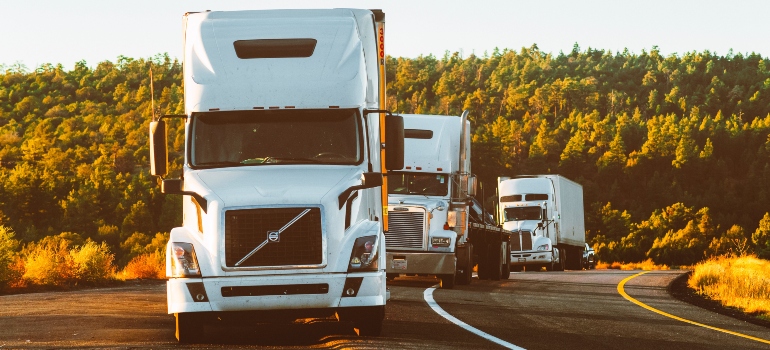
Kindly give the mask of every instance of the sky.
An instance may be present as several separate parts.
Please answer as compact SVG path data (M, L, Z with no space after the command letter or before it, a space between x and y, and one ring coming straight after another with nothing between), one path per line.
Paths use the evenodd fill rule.
M707 50L725 56L731 48L734 53L755 53L770 57L770 42L765 17L770 11L770 1L762 0L636 0L528 1L506 0L391 0L385 1L355 0L266 0L256 1L234 0L142 0L122 1L100 0L1 0L0 7L4 17L0 24L0 67L21 63L31 70L45 63L61 64L68 70L83 59L91 67L105 60L115 62L119 55L135 58L145 58L164 53L181 60L182 48L182 15L188 11L294 8L326 8L345 7L382 9L386 14L386 53L392 56L412 58L432 54L440 58L447 52L459 52L464 58L473 53L481 57L497 48L518 50L536 44L543 52L570 52L576 42L584 50L590 48L618 51L625 49L637 54L657 46L663 55Z

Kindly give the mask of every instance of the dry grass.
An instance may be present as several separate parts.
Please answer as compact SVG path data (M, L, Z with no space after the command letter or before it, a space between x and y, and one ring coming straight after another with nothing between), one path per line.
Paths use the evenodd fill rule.
M770 317L770 261L756 258L755 256L745 256L743 257L719 257L710 259L696 265L692 275L688 281L688 285L700 293L712 299L720 301L723 305L740 309L747 313L760 315L766 318Z
M670 267L666 265L657 265L650 259L641 262L633 263L628 263L614 262L610 263L599 261L596 265L596 269L606 269L629 270L643 270L647 271L656 270L670 270Z
M121 272L116 275L117 278L122 280L133 279L165 279L165 254L160 251L154 251L156 252L142 254L132 259Z

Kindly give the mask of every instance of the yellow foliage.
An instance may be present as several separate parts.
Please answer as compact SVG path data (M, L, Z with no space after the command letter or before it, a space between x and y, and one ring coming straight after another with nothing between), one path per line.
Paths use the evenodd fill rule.
M118 275L117 277L122 280L133 279L165 279L165 253L161 251L154 251L156 252L142 254L132 259Z
M84 245L69 249L69 241L63 239L43 240L37 244L31 244L27 246L26 256L23 261L24 267L23 279L28 283L40 285L60 286L80 282L94 283L111 279L115 269L113 263L114 255L110 253L106 243L97 244L89 239Z
M23 278L33 284L61 286L71 282L74 278L74 263L69 253L67 240L60 240L57 242L51 241L35 245L29 250L24 261L25 265L25 271Z
M709 259L696 265L692 275L688 281L688 285L700 293L720 302L725 306L739 308L748 313L753 313L770 316L770 261L751 256L729 257L723 256Z
M629 270L643 270L647 271L654 270L668 270L671 268L666 265L657 265L650 259L641 262L633 263L628 263L614 262L610 263L599 261L596 265L596 269L606 269Z
M95 282L99 282L111 279L115 272L115 268L113 264L114 259L114 255L109 252L109 248L106 243L97 244L89 240L82 246L70 251L70 255L74 264L74 276L78 281Z

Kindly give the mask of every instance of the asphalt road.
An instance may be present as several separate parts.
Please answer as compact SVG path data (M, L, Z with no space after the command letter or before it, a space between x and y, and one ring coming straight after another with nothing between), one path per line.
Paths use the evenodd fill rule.
M182 347L205 348L330 348L467 349L498 348L514 346L529 349L770 349L770 344L734 335L673 319L648 310L624 298L618 291L618 283L640 271L585 271L513 273L506 281L475 281L469 286L458 286L454 289L428 289L436 284L436 280L422 277L406 277L390 282L391 298L388 304L382 337L360 337L348 326L332 320L318 320L279 325L206 328L207 344L178 345L174 337L174 318L166 314L165 286L162 282L132 283L119 287L62 292L36 293L0 296L0 348L161 348ZM681 271L656 271L635 277L625 283L624 290L629 296L648 306L690 321L770 341L770 329L711 312L674 299L666 291L666 287ZM465 329L436 312L426 301L426 294L432 297L446 316L465 324Z

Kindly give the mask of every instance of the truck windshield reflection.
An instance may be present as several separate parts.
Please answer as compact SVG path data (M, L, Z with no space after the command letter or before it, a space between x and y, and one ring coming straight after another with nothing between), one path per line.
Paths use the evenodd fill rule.
M194 115L192 123L191 166L198 168L204 168L277 164L359 164L362 159L362 144L358 116L355 110L337 109L333 110L295 110L208 112Z
M535 220L541 220L542 209L538 206L532 206L530 207L513 207L504 209L505 217L506 221Z
M432 196L446 196L448 192L448 176L445 174L430 174L410 173L390 172L387 177L388 181L388 194L412 194Z

